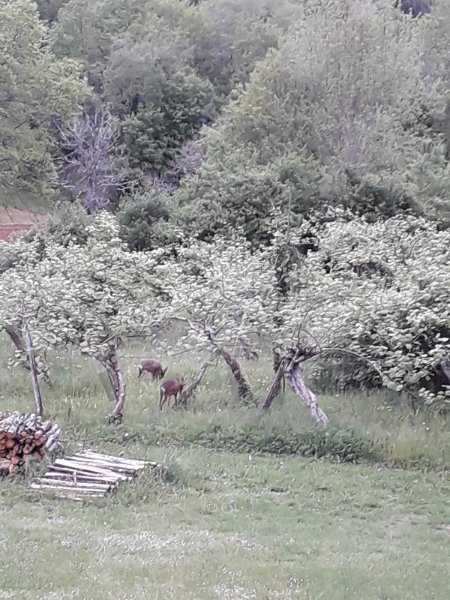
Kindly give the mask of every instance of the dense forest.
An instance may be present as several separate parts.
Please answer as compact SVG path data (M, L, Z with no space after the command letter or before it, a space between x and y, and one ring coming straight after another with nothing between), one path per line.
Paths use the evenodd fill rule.
M209 352L222 356L235 376L242 401L254 401L237 360L274 350L275 373L285 374L319 423L327 420L301 375L300 364L311 360L310 380L336 388L384 386L406 396L415 410L427 404L444 411L450 399L450 2L441 0L0 0L0 190L2 203L12 205L26 197L30 207L50 213L50 225L1 246L0 323L16 345L19 362L26 359L25 340L32 337L41 378L46 377L45 350L72 346L100 361L110 375L117 403L112 415L121 417L125 396L117 352L128 337L147 335L161 352ZM267 408L281 387L277 378L263 403ZM175 341L164 333L176 327L181 331Z

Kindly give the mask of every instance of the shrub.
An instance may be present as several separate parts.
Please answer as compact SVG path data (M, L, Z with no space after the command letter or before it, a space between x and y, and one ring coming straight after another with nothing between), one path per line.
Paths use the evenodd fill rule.
M125 142L128 148L131 167L147 172L160 173L170 164L183 144L193 136L210 117L209 113L214 102L214 95L210 84L191 74L178 73L174 75L168 75L161 71L155 71L153 89L148 91L147 96L142 104L137 106L136 112L124 119L122 126Z
M164 231L168 232L168 228L164 229L164 225L168 222L170 214L166 204L155 195L150 193L141 198L131 199L125 203L118 215L118 220L120 227L120 236L126 243L130 250L142 251L145 250L151 250L161 246L166 238Z

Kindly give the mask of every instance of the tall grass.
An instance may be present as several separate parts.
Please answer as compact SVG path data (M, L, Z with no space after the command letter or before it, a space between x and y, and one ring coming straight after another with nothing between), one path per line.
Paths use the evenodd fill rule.
M152 355L152 350L134 342L123 350L121 358L127 384L127 401L124 423L116 428L105 424L105 416L111 408L99 377L99 368L93 360L82 356L77 352L67 352L64 357L50 356L50 371L54 384L51 389L42 384L47 414L60 422L67 442L82 441L102 447L119 443L131 452L134 447L161 445L177 446L198 445L237 452L284 454L300 454L305 456L326 457L340 461L375 461L392 466L437 468L450 466L450 421L431 412L413 416L409 408L399 397L384 393L332 394L319 395L319 401L330 417L330 425L326 431L314 427L307 411L289 391L277 399L270 414L261 416L255 408L244 408L239 404L234 386L226 367L220 363L208 371L198 392L186 411L157 410L158 384L147 378L137 379L137 365L141 357ZM27 372L8 367L9 343L6 339L0 354L0 410L33 410L31 384ZM256 397L262 400L273 377L270 361L263 359L243 365ZM205 357L180 356L175 358L163 357L163 363L169 365L168 377L183 376L189 380Z

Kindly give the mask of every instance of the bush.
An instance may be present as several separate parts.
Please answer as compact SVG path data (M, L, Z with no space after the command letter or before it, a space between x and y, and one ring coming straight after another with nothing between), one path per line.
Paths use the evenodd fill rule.
M217 235L228 235L230 231L240 230L246 238L254 247L271 242L275 230L291 217L293 226L300 221L303 215L307 215L322 201L319 190L321 173L315 161L298 153L287 155L283 159L266 166L254 163L253 159L244 152L237 151L232 155L222 156L206 161L195 176L184 180L173 198L178 202L184 227L192 234L202 240L211 240Z
M152 91L148 92L144 103L137 106L136 112L124 119L122 126L125 142L128 148L131 167L147 172L160 173L169 165L184 142L192 138L205 122L209 122L211 109L214 103L214 94L209 83L192 74L179 73L170 76L161 71L155 73Z
M166 238L163 225L168 222L170 214L166 204L154 194L150 194L140 198L126 202L117 216L120 227L120 236L126 243L130 250L142 251L145 250L151 250L161 246Z

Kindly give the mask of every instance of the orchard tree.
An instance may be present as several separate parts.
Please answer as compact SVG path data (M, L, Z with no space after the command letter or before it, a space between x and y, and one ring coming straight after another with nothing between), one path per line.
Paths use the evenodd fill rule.
M155 314L157 303L153 276L155 263L148 255L128 252L118 237L118 225L112 216L101 214L87 227L88 239L85 244L70 243L66 245L49 242L46 247L44 256L40 255L39 239L26 244L27 258L3 275L0 284L0 307L3 324L26 330L32 339L34 355L38 355L48 347L63 348L72 345L97 360L106 371L111 383L115 400L115 406L109 420L117 420L122 417L126 394L125 384L118 360L118 351L125 337L134 334L149 333Z
M198 242L177 250L177 257L159 268L163 288L169 297L164 318L168 321L178 321L184 325L185 331L170 349L171 352L195 352L207 350L223 358L235 379L239 398L246 403L254 403L254 399L249 385L235 356L238 347L248 354L249 348L254 357L256 348L261 348L280 339L280 335L288 336L285 341L289 343L291 323L284 329L280 327L278 316L279 306L276 290L276 279L269 252L262 250L251 252L250 243L236 237L232 240L216 238L213 244ZM301 361L291 362L286 367L287 380L292 389L306 404L316 422L324 424L329 420L320 408L314 395L305 383L299 365ZM198 373L204 373L204 365Z
M450 244L450 233L425 219L397 217L381 222L369 223L363 219L349 221L337 220L324 226L320 235L320 250L309 255L304 267L291 276L291 292L293 296L303 290L306 277L313 292L315 272L320 274L319 287L336 292L308 314L308 326L314 325L315 336L323 347L329 346L350 350L353 354L351 362L342 354L337 357L339 368L338 383L346 385L358 382L363 384L384 385L407 394L415 406L419 402L445 404L450 399L450 383L446 369L450 354L450 316L448 303Z
M326 423L327 419L303 378L300 365L314 360L315 372L330 369L333 365L339 367L338 384L385 386L406 394L417 408L418 401L443 405L449 398L448 362L450 358L450 338L448 305L450 236L436 225L415 217L389 219L373 224L362 218L350 219L347 213L338 210L329 215L329 223L306 222L290 231L288 236L274 233L274 243L271 248L251 251L249 244L241 239L216 239L213 243L197 242L177 251L177 256L158 268L163 288L168 293L166 320L178 319L187 329L170 350L177 352L209 348L224 358L233 369L224 351L231 357L244 340L258 350L270 344L274 347L276 379L261 407L267 410L280 390L281 379L285 376L290 387L306 402L316 422ZM287 244L294 248L302 247L306 234L314 236L317 245L304 253L300 252L284 274L284 292L280 296L277 269L278 248ZM242 373L235 368L235 376L239 387ZM241 388L241 398L246 397L245 386Z

